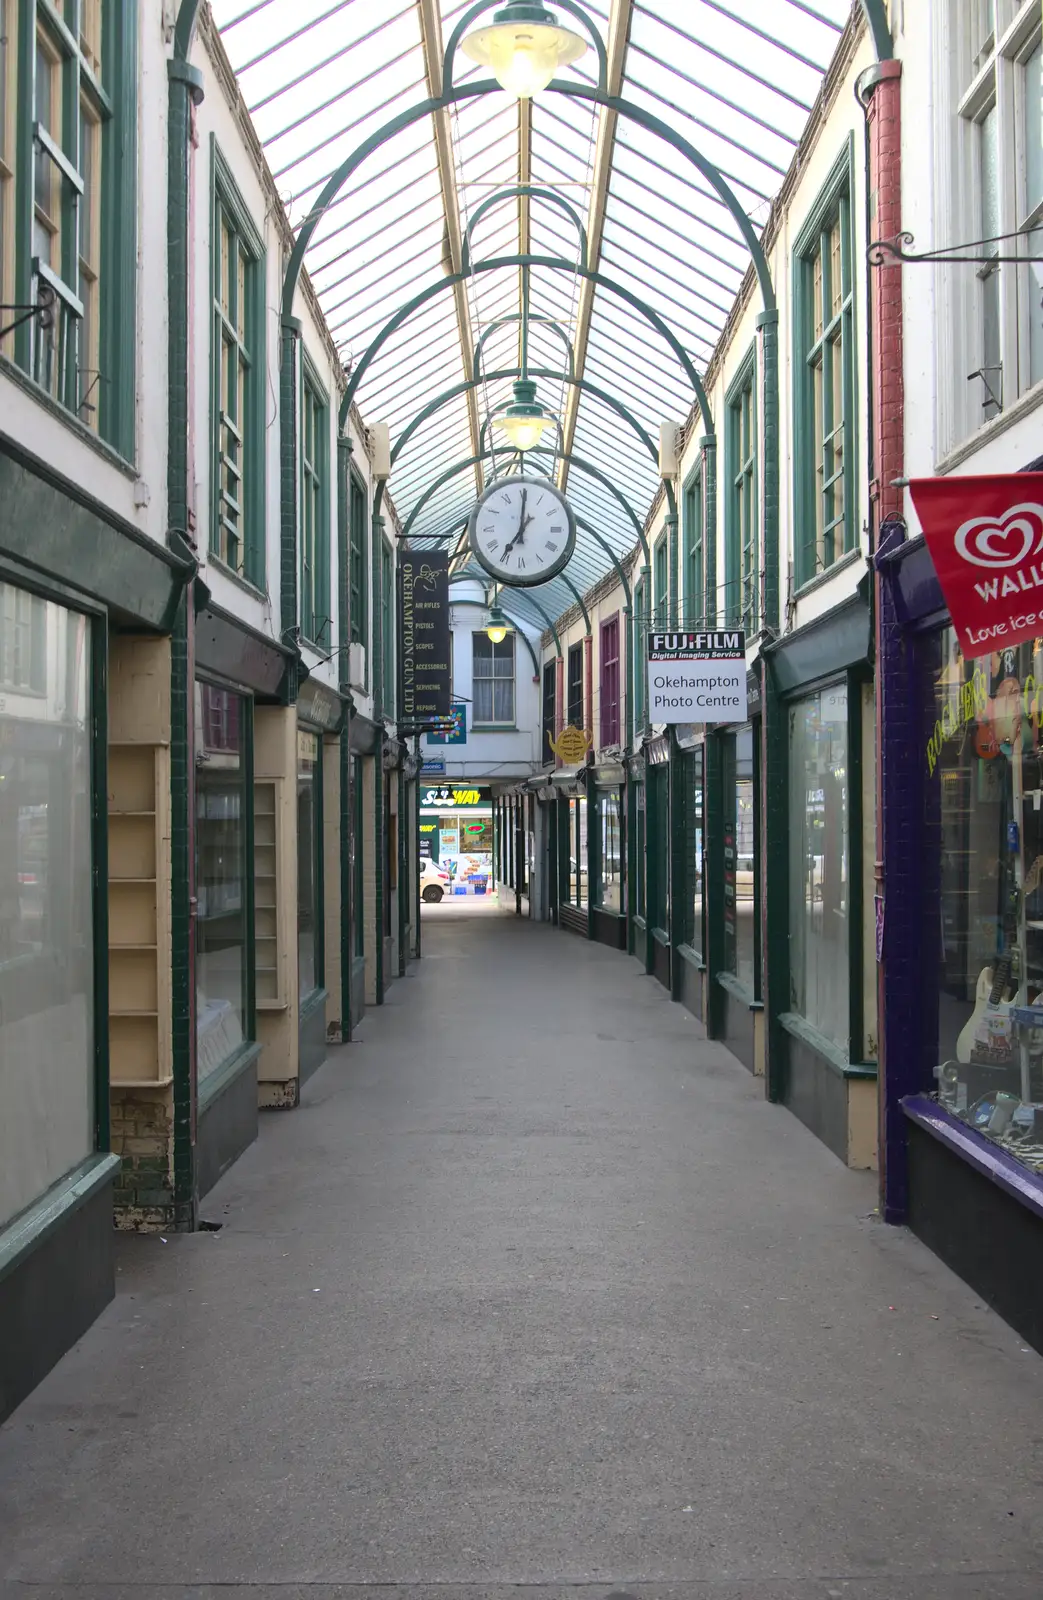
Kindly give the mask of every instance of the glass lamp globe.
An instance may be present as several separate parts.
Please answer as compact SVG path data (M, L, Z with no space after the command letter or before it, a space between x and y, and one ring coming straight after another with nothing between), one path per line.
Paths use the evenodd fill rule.
M539 442L545 430L553 424L554 419L546 414L536 399L536 384L530 380L520 379L513 384L514 398L511 404L501 413L493 417L493 425L505 433L512 446L520 452L534 448Z
M474 30L461 41L461 48L470 59L491 69L501 87L517 98L529 98L545 89L559 69L576 61L586 52L587 44L582 37L559 24L555 15L538 0L510 0L506 7L494 13L493 25Z
M498 603L494 602L490 609L486 629L487 636L493 644L499 644L504 640L509 630L509 625Z

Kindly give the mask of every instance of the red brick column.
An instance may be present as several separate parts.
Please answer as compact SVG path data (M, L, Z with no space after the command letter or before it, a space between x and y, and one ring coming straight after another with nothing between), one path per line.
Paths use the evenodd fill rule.
M903 267L888 260L882 266L870 267L872 377L872 423L874 474L870 487L876 529L889 516L902 514L904 491L891 485L904 474ZM863 79L869 141L870 239L893 240L901 231L901 61L893 60L878 63Z
M593 719L593 636L589 633L584 639L585 706L585 730L590 736L592 745L596 747L597 743Z

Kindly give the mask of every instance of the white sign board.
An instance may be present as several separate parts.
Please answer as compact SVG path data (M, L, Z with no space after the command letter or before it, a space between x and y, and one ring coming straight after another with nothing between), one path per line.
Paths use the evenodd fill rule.
M747 677L744 630L734 629L693 632L651 632L647 635L649 720L654 724L705 723L741 723L747 721Z

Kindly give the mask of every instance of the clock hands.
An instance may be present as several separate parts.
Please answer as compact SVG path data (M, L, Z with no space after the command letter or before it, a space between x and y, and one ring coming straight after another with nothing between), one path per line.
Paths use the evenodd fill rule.
M533 520L532 516L526 516L527 490L523 489L519 526L518 531L505 548L500 561L505 561L518 543L524 541L524 533L526 528Z

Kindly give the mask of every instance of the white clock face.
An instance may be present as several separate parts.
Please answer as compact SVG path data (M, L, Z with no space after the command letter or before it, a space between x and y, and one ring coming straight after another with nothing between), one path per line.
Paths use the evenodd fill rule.
M524 586L540 584L560 571L571 555L575 539L575 525L570 506L558 490L546 480L514 477L500 480L484 493L471 516L471 547L486 570L504 584Z

